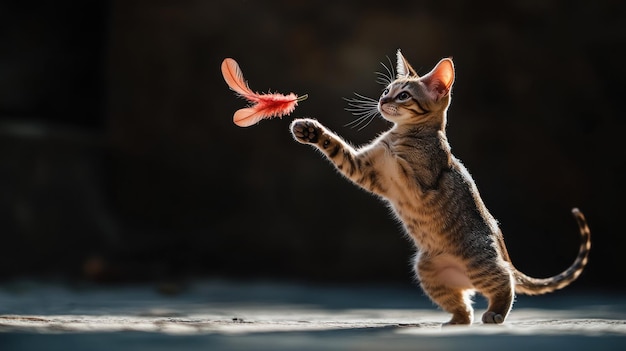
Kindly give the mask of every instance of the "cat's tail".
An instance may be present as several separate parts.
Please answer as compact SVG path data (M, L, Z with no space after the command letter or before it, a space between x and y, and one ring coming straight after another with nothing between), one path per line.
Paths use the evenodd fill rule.
M515 290L516 293L530 295L538 295L548 293L565 287L578 278L587 264L591 246L590 231L584 216L577 208L573 208L572 212L578 224L580 232L581 240L578 255L573 263L566 270L559 274L549 278L541 279L530 277L514 268L514 275L516 283Z

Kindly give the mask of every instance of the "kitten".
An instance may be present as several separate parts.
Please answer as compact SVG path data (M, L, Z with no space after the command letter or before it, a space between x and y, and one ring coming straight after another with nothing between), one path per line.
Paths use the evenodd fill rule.
M377 111L394 125L369 144L357 149L313 119L296 119L291 124L291 132L297 142L312 145L322 152L341 174L362 188L386 200L416 246L415 271L424 292L444 310L452 314L449 324L471 324L473 320L472 295L477 291L488 299L488 308L482 317L482 323L502 323L510 311L515 293L532 295L548 293L567 286L579 276L587 263L590 246L590 231L581 212L576 209L571 210L580 227L581 243L578 256L570 267L558 275L543 279L529 277L514 267L507 252L499 225L486 208L471 176L461 162L452 155L445 131L447 114L455 73L452 59L444 58L428 73L420 78L398 49L397 56L397 74L387 85L377 103Z

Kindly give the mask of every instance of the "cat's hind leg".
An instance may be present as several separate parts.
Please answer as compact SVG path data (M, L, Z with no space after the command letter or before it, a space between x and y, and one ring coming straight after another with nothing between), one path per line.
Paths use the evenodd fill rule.
M422 288L432 301L445 311L452 314L451 319L443 325L470 325L473 320L473 311L471 298L473 295L473 290L466 277L454 266L441 266L440 262L433 262L433 260L421 257L416 264L416 271Z
M502 324L510 311L514 300L514 293L513 278L510 272L506 267L493 265L495 267L484 267L490 273L483 277L473 279L473 283L477 290L489 300L487 310L482 317L482 322L486 324Z

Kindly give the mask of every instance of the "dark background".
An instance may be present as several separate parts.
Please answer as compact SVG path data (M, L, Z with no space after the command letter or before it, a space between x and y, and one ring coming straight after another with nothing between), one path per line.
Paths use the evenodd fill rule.
M626 42L626 4L622 1L414 1L405 3L378 1L117 1L4 2L0 7L0 280L55 277L109 283L147 281L176 283L192 277L262 278L317 282L413 284L410 260L413 249L383 203L342 179L316 151L293 141L287 128L293 117L313 116L358 146L369 141L390 125L378 119L362 130L344 126L354 118L343 109L354 92L377 98L381 90L375 75L399 47L420 74L429 71L441 57L453 56L457 71L447 133L455 154L468 166L489 209L501 223L514 264L524 272L541 278L558 273L576 258L579 235L569 209L577 205L586 215L592 230L593 246L588 269L570 289L624 289L623 275L626 160L623 105L625 70L623 49ZM232 124L232 113L246 104L227 88L219 68L225 56L237 59L253 90L310 94L291 117L264 121L247 129Z

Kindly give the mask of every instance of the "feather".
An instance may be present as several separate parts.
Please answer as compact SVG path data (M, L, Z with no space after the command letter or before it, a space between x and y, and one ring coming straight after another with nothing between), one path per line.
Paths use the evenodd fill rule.
M225 58L222 63L221 68L223 76L230 89L241 95L245 95L247 94L252 95L254 94L244 79L243 74L238 64L235 60L230 58Z
M247 127L258 123L260 120L275 117L280 117L291 114L299 102L306 99L309 95L298 96L293 93L286 95L275 93L260 94L250 89L237 62L231 58L226 58L222 63L221 68L223 76L227 84L235 93L249 102L250 106L237 110L233 117L234 123L241 127Z

